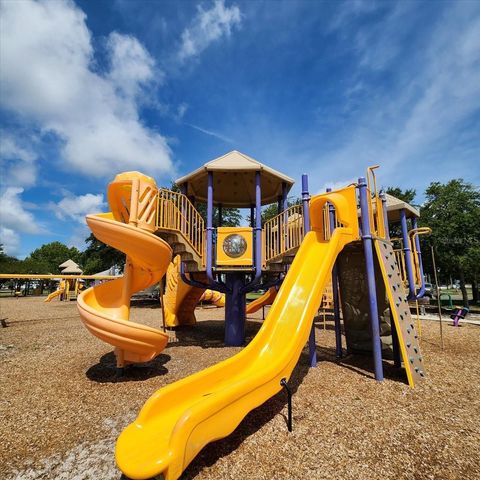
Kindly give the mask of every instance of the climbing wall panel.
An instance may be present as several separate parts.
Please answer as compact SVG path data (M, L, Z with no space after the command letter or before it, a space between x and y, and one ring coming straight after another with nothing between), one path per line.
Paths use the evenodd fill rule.
M413 388L417 382L421 380L425 375L425 370L419 344L417 331L414 324L404 290L399 270L391 243L380 239L375 239L374 244L388 296L394 324L398 337L400 349L409 384Z

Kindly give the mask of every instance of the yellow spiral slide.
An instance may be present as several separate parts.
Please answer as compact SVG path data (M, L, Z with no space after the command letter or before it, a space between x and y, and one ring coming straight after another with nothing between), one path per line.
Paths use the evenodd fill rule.
M306 342L326 284L330 281L331 271L338 254L346 244L358 238L358 227L355 186L312 198L310 208L313 230L306 235L264 323L254 339L238 354L209 368L160 389L147 401L136 420L121 433L116 446L116 461L121 470L131 479L147 479L163 473L165 480L175 480L205 445L230 434L238 425L248 412L262 404L281 389L281 379L288 380ZM327 201L335 206L340 227L336 228L330 239L324 239L323 218L323 209Z
M165 273L171 260L172 251L169 245L151 232L155 230L156 194L156 187L153 180L135 172L128 172L117 176L109 186L108 197L112 212L103 214L89 215L86 218L88 225L97 239L125 253L127 257L123 277L88 289L80 294L77 303L81 319L89 331L95 336L115 347L118 368L130 363L147 362L156 357L166 346L169 336L160 330L129 321L130 299L133 294L159 282Z

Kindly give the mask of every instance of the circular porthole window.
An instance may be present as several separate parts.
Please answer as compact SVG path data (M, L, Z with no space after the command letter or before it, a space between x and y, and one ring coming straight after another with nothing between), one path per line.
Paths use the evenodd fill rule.
M223 250L225 254L232 258L238 258L242 256L246 251L247 247L247 243L245 239L242 235L236 234L230 234L224 239L223 246Z

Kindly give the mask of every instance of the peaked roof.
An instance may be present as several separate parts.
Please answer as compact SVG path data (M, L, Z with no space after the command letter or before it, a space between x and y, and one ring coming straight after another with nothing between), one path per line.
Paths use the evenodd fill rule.
M72 266L68 266L62 270L61 274L82 274L83 272L79 267L78 265L70 265Z
M396 222L400 221L400 210L405 209L407 219L408 218L417 217L421 216L419 210L414 207L406 202L395 197L385 192L387 203L387 214L390 222Z
M178 179L175 183L179 186L187 185L187 195L193 196L198 200L206 202L207 194L208 172L213 172L214 178L214 204L221 204L226 207L248 207L255 203L255 172L261 172L261 187L262 205L276 202L278 197L282 192L282 184L285 184L288 192L294 184L294 180L249 156L235 150L206 163L191 173Z
M73 266L78 267L78 264L73 261L74 260L69 259L67 260L61 264L59 266L60 269Z

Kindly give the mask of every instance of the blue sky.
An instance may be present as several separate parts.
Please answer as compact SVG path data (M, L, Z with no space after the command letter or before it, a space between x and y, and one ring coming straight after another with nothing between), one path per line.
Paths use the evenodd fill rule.
M85 214L107 209L104 188L117 172L136 169L153 176L162 185L235 148L299 180L301 173L309 173L312 193L351 182L373 163L381 164L380 184L415 188L421 193L430 182L462 177L478 185L480 179L480 1L433 2L311 1L100 1L65 1L1 0L0 57L0 225L1 242L8 253L23 257L42 244L56 240L82 248L88 231L83 221Z

